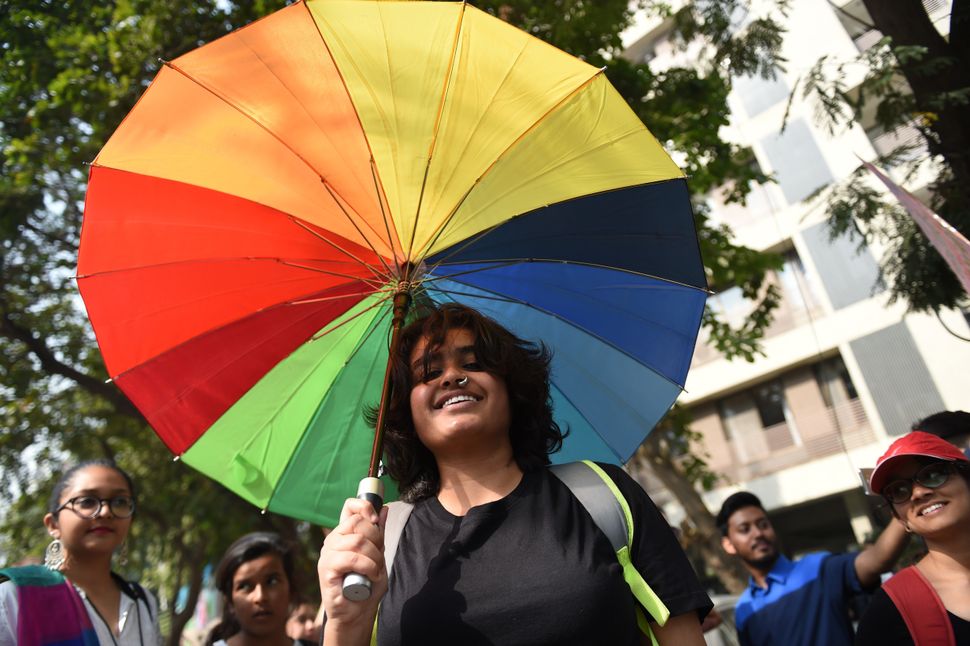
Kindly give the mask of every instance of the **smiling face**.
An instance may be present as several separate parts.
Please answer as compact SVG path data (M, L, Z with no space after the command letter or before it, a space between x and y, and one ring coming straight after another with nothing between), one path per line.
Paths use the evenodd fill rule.
M427 339L421 339L415 346L410 357L413 384L410 397L410 406L415 429L421 442L434 454L454 448L478 445L495 449L505 447L511 452L509 433L511 419L508 392L503 379L483 370L475 355L475 338L468 329L453 329L448 332L441 346L433 349L426 371L424 362Z
M893 503L893 509L896 514L912 531L928 540L939 540L951 535L965 536L970 522L970 487L965 477L957 472L951 474L941 486L932 489L913 481L910 498L902 503ZM898 460L893 466L887 481L888 485L902 479L909 480L918 472L933 461L925 458L907 457Z
M131 524L131 518L116 518L105 502L95 518L83 518L69 508L62 509L56 514L46 514L44 521L51 536L61 540L70 560L95 556L110 556L125 540ZM102 466L90 466L78 470L64 489L58 502L59 506L74 498L89 496L105 500L120 496L132 495L124 476L114 469Z
M777 559L778 555L776 534L764 510L755 506L746 506L735 511L729 518L727 535L722 538L722 546L728 554L739 556L751 568L768 571Z
M254 637L273 639L285 636L286 623L289 615L290 591L289 583L280 556L274 553L268 553L243 563L238 567L232 579L231 600L232 610L240 626L241 632Z

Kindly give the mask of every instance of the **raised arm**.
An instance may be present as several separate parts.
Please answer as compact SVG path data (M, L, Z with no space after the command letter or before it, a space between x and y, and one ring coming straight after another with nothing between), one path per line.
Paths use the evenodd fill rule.
M891 569L900 556L906 545L909 537L902 523L898 519L893 518L874 544L861 552L855 561L855 569L859 580L863 587L870 587L875 585L879 582L881 574Z

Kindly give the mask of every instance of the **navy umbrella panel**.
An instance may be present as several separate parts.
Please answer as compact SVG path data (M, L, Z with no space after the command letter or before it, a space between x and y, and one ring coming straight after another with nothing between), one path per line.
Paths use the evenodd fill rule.
M553 457L556 463L585 457L620 463L629 459L647 433L661 419L684 386L708 292L685 180L677 179L591 195L538 209L513 219L473 239L428 258L424 289L433 302L460 302L489 315L521 337L546 343L553 349L553 398L557 420L574 434L564 451Z

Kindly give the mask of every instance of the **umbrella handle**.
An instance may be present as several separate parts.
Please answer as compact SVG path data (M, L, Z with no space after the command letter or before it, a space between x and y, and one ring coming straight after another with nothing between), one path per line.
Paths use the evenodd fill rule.
M365 601L371 596L372 588L371 581L366 577L357 573L350 573L345 576L342 585L343 596L352 601ZM383 503L383 484L377 477L366 477L360 481L356 498L369 501L379 515Z

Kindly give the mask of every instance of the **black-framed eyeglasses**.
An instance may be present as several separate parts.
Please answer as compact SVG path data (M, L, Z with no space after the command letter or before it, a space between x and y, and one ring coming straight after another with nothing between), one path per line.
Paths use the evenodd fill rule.
M115 518L125 519L131 517L135 509L135 503L133 497L121 495L106 499L102 499L95 496L80 496L70 499L58 508L58 512L66 508L83 518L90 519L97 518L106 504Z
M939 461L923 466L913 477L896 480L887 484L883 489L882 494L890 503L901 504L911 499L914 483L932 489L940 488L953 475L957 473L957 466L951 462Z

